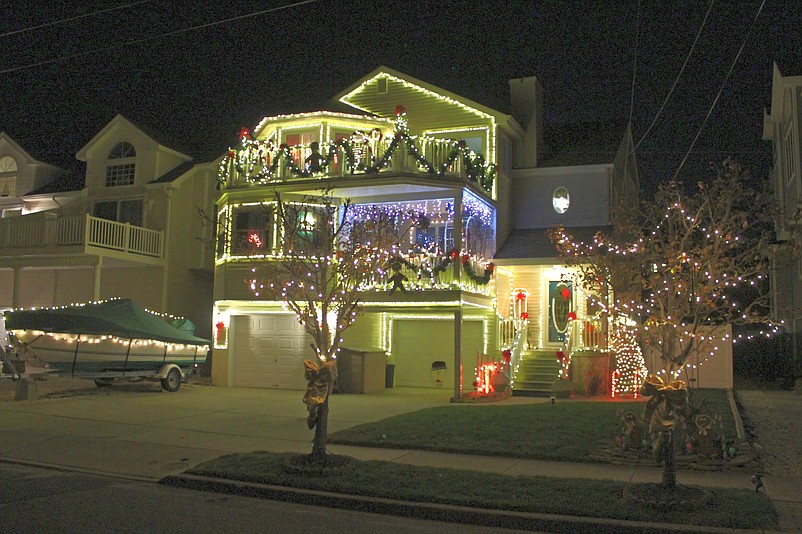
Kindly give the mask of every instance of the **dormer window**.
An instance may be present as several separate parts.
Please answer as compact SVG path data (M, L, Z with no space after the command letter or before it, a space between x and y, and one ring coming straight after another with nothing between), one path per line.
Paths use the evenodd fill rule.
M0 197L10 197L16 195L17 165L16 161L11 156L0 157Z
M106 170L106 178L105 185L109 187L125 185L132 185L134 182L136 153L134 146L126 142L120 142L112 148L109 154Z

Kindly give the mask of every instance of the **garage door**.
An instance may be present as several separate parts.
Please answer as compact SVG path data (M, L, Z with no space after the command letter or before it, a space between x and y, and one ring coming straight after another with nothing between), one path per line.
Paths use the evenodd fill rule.
M236 316L232 318L232 345L230 349L232 356L232 381L234 386L291 389L302 389L306 386L303 377L303 360L313 355L309 346L311 338L305 333L293 314L268 314L264 315Z
M453 390L454 361L453 322L437 320L414 320L398 319L393 321L393 344L392 349L395 362L395 385L402 387L441 387ZM473 371L476 354L482 351L484 327L482 321L463 321L462 329L464 384L473 383ZM433 362L445 362L446 370L433 370Z

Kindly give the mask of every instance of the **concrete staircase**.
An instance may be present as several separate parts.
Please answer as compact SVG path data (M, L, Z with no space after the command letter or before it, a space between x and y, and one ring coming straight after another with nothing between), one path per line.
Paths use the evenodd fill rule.
M557 362L555 349L547 349L533 350L529 349L523 352L517 367L517 373L513 369L513 377L512 392L513 396L548 397L556 395L555 384L559 379L560 364Z

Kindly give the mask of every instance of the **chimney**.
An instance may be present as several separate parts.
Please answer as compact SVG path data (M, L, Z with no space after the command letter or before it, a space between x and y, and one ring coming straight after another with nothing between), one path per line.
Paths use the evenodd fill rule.
M538 152L542 145L543 133L543 87L535 76L523 78L515 79L509 81L511 100L511 113L513 117L521 126L525 132L523 139L516 141L513 148L513 168L533 168L537 166L538 158Z

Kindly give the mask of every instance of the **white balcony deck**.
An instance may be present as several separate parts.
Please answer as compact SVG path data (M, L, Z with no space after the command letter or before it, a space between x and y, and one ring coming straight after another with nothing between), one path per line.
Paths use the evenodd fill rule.
M94 217L87 214L67 217L28 216L0 219L0 256L12 256L33 251L42 255L51 255L77 248L87 254L101 254L105 251L131 258L154 259L161 260L163 256L164 232Z

